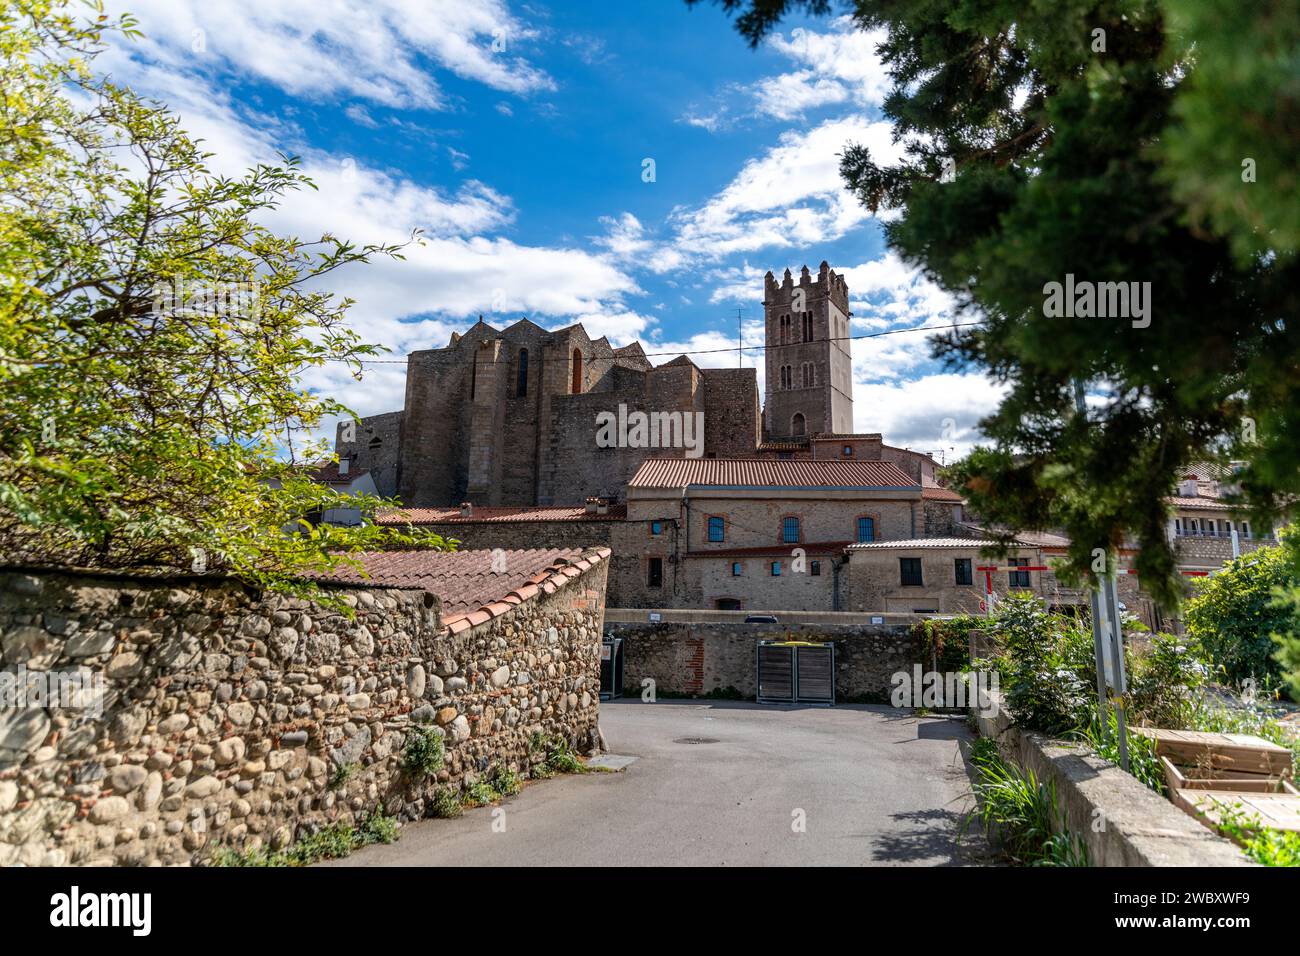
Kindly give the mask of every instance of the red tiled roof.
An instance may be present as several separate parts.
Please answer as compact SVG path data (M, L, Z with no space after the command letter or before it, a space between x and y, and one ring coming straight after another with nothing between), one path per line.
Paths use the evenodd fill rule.
M593 549L480 550L445 552L421 550L370 552L350 555L364 567L365 575L353 568L342 568L316 577L324 582L426 590L440 597L442 604L442 625L454 632L485 622L541 592L552 593L557 587L610 556L610 549L602 547Z
M852 542L846 540L837 542L805 543L786 543L758 546L703 550L687 552L684 556L690 558L765 556L789 556L795 547L801 549L807 554L839 554Z
M351 470L345 475L339 475L337 462L329 462L312 468L307 472L307 476L315 481L328 484L348 484L369 473L367 469Z
M853 543L847 546L847 550L854 551L903 549L909 550L926 549L949 549L953 548L970 549L980 549L994 545L994 540L987 538L937 537L933 538L919 538ZM1018 540L1011 543L1013 547L1025 544Z
M502 506L474 507L471 516L463 518L459 508L407 508L384 512L377 516L376 523L382 525L421 525L450 523L469 524L482 523L579 521L619 521L626 517L626 505L610 505L605 515L586 511L585 506L561 507L514 507Z
M934 486L924 486L922 489L922 498L928 500L946 501L956 503L960 503L964 502L964 498L958 493L950 489Z
M913 479L891 462L852 460L681 459L646 459L628 484L629 488L731 487L750 488L830 488L915 490L920 488Z
M1172 496L1165 498L1166 503L1177 509L1207 509L1229 511L1233 507L1225 500L1220 498Z

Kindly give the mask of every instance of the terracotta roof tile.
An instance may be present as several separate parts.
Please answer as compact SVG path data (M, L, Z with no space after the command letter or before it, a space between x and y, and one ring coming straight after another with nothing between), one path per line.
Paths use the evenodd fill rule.
M928 500L946 501L956 503L960 503L964 502L964 498L958 493L950 489L934 486L926 486L922 488L922 498Z
M909 550L930 549L950 549L954 548L977 549L995 544L992 539L982 538L936 537L878 541L849 544L846 550L857 551L903 549ZM1014 544L1024 544L1018 541Z
M406 508L383 512L376 517L376 523L382 525L472 524L483 523L582 521L622 521L626 516L626 506L610 504L605 515L586 511L585 506L561 507L543 507L475 506L469 518L462 516L459 508Z
M352 555L363 566L365 573L345 567L316 578L325 582L428 590L442 600L443 625L455 632L465 629L456 622L467 620L472 627L501 614L536 595L539 590L554 592L558 582L565 582L609 557L609 548L590 549L477 550L449 552L421 550L368 552ZM493 571L494 563L505 570Z
M680 488L686 486L736 488L843 488L869 490L919 490L919 484L891 462L854 460L801 460L680 458L676 459L646 459L628 484L628 488Z
M809 555L839 554L852 542L846 540L835 542L801 543L776 543L769 545L701 550L688 552L683 557L690 558L718 558L729 557L790 556L793 549L799 548Z
M348 484L369 473L367 469L350 470L346 475L339 475L337 462L329 462L310 468L307 472L307 476L315 481L328 484Z
M1176 509L1207 509L1225 511L1232 510L1233 506L1224 498L1172 496L1165 498L1165 502Z

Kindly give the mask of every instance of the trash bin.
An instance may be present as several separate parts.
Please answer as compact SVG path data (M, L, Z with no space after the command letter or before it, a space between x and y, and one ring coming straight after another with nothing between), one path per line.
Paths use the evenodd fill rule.
M832 706L835 698L834 644L793 641L759 641L757 647L758 703L802 703Z
M623 696L624 672L623 639L607 635L601 643L600 690L600 699L604 701Z

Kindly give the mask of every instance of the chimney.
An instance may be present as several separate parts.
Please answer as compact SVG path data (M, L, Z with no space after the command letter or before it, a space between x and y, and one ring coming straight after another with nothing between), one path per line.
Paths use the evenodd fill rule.
M607 498L602 497L597 499L596 508L596 514L603 515L608 513L608 505L609 503Z
M1198 480L1193 477L1185 478L1179 483L1178 490L1179 497L1198 497L1199 491Z
M472 517L473 511L473 507L472 502L465 501L460 503L460 516L465 518Z
M588 496L585 500L585 511L589 514L593 514L597 512L598 506L600 499L594 496Z

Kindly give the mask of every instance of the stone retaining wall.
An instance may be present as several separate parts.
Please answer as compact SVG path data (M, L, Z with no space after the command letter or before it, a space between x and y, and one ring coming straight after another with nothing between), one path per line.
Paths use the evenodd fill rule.
M4 674L58 672L101 678L106 692L102 713L53 705L0 708L0 865L179 864L204 862L217 847L283 846L333 821L355 822L378 808L407 821L426 815L436 788L458 788L502 765L526 775L534 758L527 744L533 731L560 735L582 750L597 744L599 645L607 561L595 564L486 622L453 633L441 626L439 599L421 590L335 588L355 617L282 596L263 595L224 579L128 579L54 572L0 571L0 632ZM414 723L428 721L445 740L444 770L422 781L412 781L400 770L403 746Z
M995 739L1004 758L1054 787L1065 827L1085 840L1092 866L1253 866L1234 843L1216 834L1114 764L1099 757L1080 744L1049 738L1014 727L999 695L994 695L997 705L994 715L982 715L972 710L981 735Z
M888 702L894 672L907 671L922 661L921 642L910 625L830 625L814 623L796 625L727 623L606 623L605 632L624 639L624 692L640 695L644 678L654 679L657 693L696 695L733 690L748 698L757 692L756 647L759 640L798 640L836 644L836 696L839 701Z

